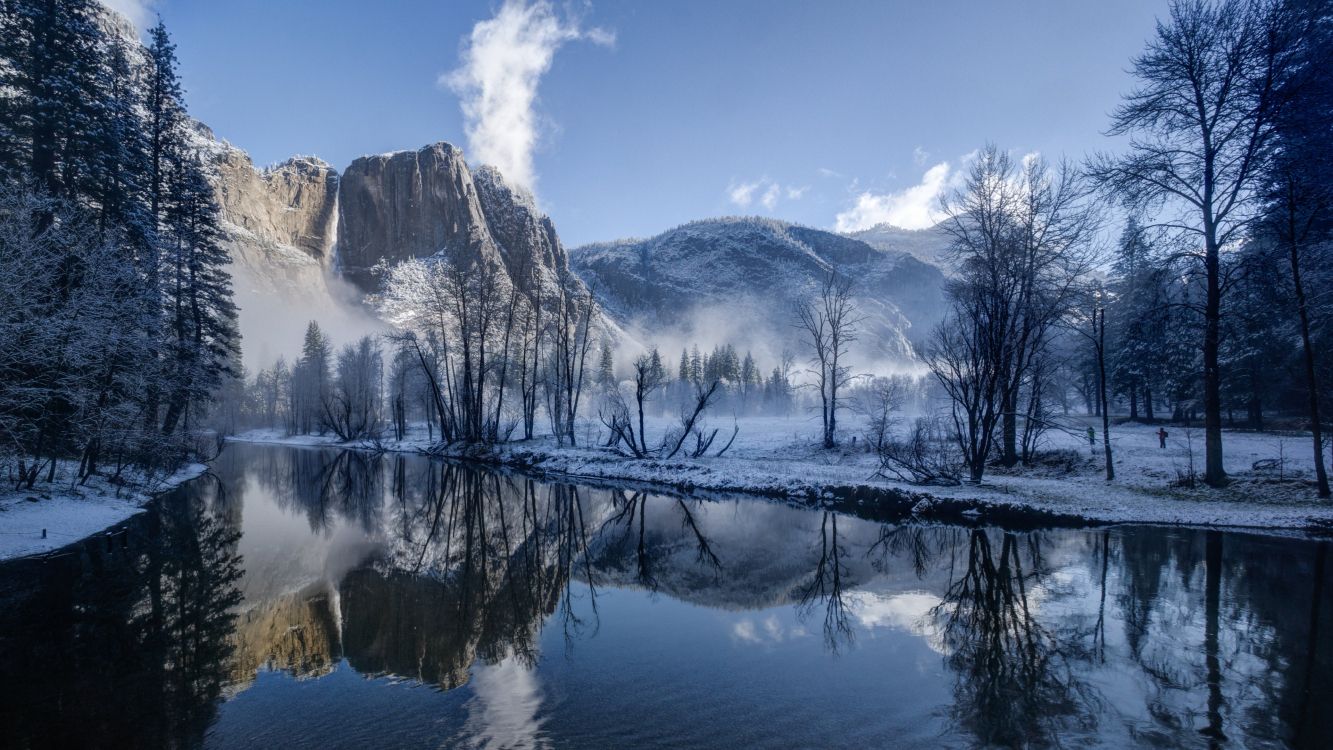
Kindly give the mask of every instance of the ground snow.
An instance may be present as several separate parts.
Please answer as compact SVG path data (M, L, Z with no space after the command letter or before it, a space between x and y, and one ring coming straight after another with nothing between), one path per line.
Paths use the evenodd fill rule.
M0 560L48 552L97 533L126 519L142 510L144 504L154 496L200 475L208 469L205 464L190 464L167 478L137 477L130 485L117 487L98 476L84 485L72 485L66 480L50 484L38 483L33 490L16 492L7 488L0 492ZM61 473L67 477L74 472L63 466L67 470Z
M712 425L720 430L711 454L726 442L735 423L742 428L733 446L722 458L677 458L670 461L626 459L599 448L599 426L590 422L580 427L578 448L558 447L550 436L502 446L482 455L455 449L454 455L518 465L540 473L587 479L644 482L694 490L756 493L816 501L869 490L901 493L898 499L924 509L938 501L970 503L983 510L1014 510L1081 518L1093 522L1174 524L1281 529L1333 528L1333 504L1317 501L1312 483L1313 465L1310 434L1227 431L1224 437L1226 465L1233 484L1222 490L1173 486L1181 474L1188 472L1191 451L1196 472L1203 467L1203 429L1168 426L1168 448L1159 449L1155 425L1113 425L1111 433L1117 479L1104 481L1100 419L1069 418L1065 430L1053 430L1044 435L1043 450L1065 452L1060 466L989 472L982 486L921 487L876 476L877 458L867 451L857 418L842 422L842 447L828 452L818 447L819 420L803 418L713 418ZM287 436L276 430L259 430L236 437L241 441L307 445L338 445L334 436ZM351 446L396 451L422 451L431 444L423 427L410 430L405 440ZM1255 461L1280 458L1285 462L1281 472L1254 470ZM652 419L648 427L650 441L666 430L668 420ZM1090 424L1096 431L1096 446L1089 446L1085 430Z

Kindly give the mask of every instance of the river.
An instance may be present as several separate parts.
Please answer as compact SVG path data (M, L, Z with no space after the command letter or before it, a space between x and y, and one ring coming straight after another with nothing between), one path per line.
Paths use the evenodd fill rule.
M942 746L1329 747L1333 741L1333 566L1325 539L1160 527L1011 530L895 522L753 498L699 498L543 481L413 456L232 443L207 475L173 492L121 526L52 555L0 564L0 745L19 747L938 747Z

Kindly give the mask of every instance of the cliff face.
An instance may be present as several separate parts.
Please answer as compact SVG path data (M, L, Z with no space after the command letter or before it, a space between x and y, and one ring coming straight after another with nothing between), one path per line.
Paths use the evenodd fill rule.
M234 148L220 149L215 162L218 177L217 193L224 220L252 235L260 241L283 245L300 250L322 264L327 265L336 227L339 175L331 166L316 158L296 157L274 167L257 170L246 153Z
M364 292L374 290L375 282L370 269L383 259L391 263L435 254L444 248L488 251L490 237L475 186L460 149L446 143L437 143L418 150L358 158L349 166L343 178L340 195L342 218L338 226L337 263L340 273Z
M509 186L495 167L483 166L474 174L474 182L491 237L497 244L511 279L532 283L539 283L568 268L568 258L550 218L537 209L531 195Z
M298 340L307 320L313 318L334 327L365 329L369 317L358 303L363 295L378 290L378 281L372 269L382 261L391 264L448 251L485 257L502 264L509 278L528 288L581 287L580 282L568 272L568 259L551 220L537 209L530 195L507 184L496 169L484 167L473 174L458 147L441 142L418 149L358 158L341 174L318 158L297 157L270 168L257 169L247 153L215 138L206 127L198 125L195 144L209 161L233 264L232 269L248 366L264 366Z

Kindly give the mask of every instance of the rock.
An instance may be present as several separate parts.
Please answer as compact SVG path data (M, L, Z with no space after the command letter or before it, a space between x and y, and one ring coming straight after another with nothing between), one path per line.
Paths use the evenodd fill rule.
M392 263L433 255L445 249L496 252L471 176L461 150L443 141L420 149L358 158L346 169L341 188L341 218L338 228L338 261L341 274L363 291L374 291L376 282L370 269L382 260Z
M295 157L275 166L257 170L246 153L232 146L220 150L214 164L217 176L216 191L225 221L253 236L260 242L287 246L300 251L324 266L328 265L333 244L338 205L339 175L330 165L314 157Z

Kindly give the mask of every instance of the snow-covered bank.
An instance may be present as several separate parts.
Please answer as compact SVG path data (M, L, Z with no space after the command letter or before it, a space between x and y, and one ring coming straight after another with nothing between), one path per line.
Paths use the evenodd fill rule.
M438 452L447 457L493 463L553 477L645 483L688 491L735 492L831 503L850 503L915 514L923 519L1076 523L1142 523L1280 529L1333 529L1333 504L1318 501L1308 478L1311 464L1309 435L1241 432L1226 433L1227 469L1235 481L1223 490L1174 486L1179 474L1188 471L1192 451L1196 467L1202 465L1202 432L1171 427L1166 449L1158 447L1155 425L1122 425L1111 428L1118 479L1108 483L1102 477L1100 431L1095 449L1089 447L1082 420L1071 420L1068 430L1048 433L1044 449L1061 452L1061 467L989 474L983 486L923 487L876 477L876 457L850 444L856 423L848 424L846 446L831 452L817 448L817 425L801 418L751 418L740 420L741 433L725 457L663 461L626 459L596 447L560 448L548 437L481 450L455 446ZM276 431L253 431L232 439L298 445L339 445L334 437L301 436L287 437ZM343 446L412 452L425 451L431 442L423 430L410 432L405 440ZM1256 462L1282 458L1283 469L1254 469ZM596 445L596 429L589 424L588 435L583 445ZM649 428L650 435L665 427L661 421Z
M59 482L37 485L33 490L16 492L8 489L0 493L0 561L51 551L95 534L122 521L143 510L143 505L154 497L204 473L208 466L196 463L188 465L168 477L144 480L131 486L114 486L103 477L97 477L82 485Z

